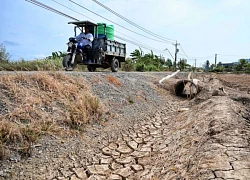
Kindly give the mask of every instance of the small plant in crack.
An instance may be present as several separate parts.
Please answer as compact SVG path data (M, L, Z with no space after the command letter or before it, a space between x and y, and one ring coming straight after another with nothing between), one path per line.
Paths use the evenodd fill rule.
M128 97L128 101L130 104L134 104L134 100L132 96L130 96Z

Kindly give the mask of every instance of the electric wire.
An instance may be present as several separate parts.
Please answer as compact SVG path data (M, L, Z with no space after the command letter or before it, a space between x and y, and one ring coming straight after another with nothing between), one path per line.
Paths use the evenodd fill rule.
M40 1L32 0L24 0L31 3L35 5L43 8L50 11L55 13L66 17L70 19L72 19L78 21L79 21L78 19L74 18L71 16L65 14L53 8L51 8L51 7L39 2ZM124 41L134 45L142 47L149 50L153 50L155 51L164 53L164 51L153 48L150 47L139 43L137 43L133 41L117 36L115 37L117 38Z
M180 44L180 47L183 52L186 58L187 56L188 60L192 61L191 57L190 59L189 56L188 57L184 50L182 46Z
M116 24L116 25L125 29L136 34L145 38L153 40L158 42L165 43L172 43L168 41L166 41L158 40L145 35L139 33L130 29L115 22L109 19L102 16L97 13L96 13L85 7L79 4L72 0L69 0L69 1L78 6L98 16L114 24Z
M55 13L63 16L74 20L79 21L79 20L73 17L59 11L44 4L38 1L34 0L24 0L26 1L33 4L48 10Z
M191 57L195 59L195 58L199 59L208 58L215 57L213 56L204 56L202 57Z
M68 6L61 4L63 3L59 3L59 2L55 0L51 0L54 2L72 11L85 17L91 20L97 22L95 20L77 11L71 8L67 7Z
M135 42L122 37L115 35L115 37L119 39L130 43L136 45L145 49L152 50L154 50L156 52L165 53L165 51L153 48L149 46Z
M224 56L228 56L241 57L250 57L250 55L245 56L241 55L226 55L222 54L218 54L216 55Z
M144 48L149 50L153 50L159 52L164 52L164 51L154 48L151 47L146 45L139 41L132 38L128 36L123 33L122 33L116 30L116 32L118 32L118 33L123 35L133 40L133 41L123 38L121 39L121 37L117 36L115 37L117 38L135 45L137 45ZM51 0L54 2L68 9L81 15L85 17L90 18L86 16L81 13L66 6L60 3L55 0ZM97 21L93 19L90 20L93 20L96 24L97 22ZM134 42L135 41L137 42Z
M69 9L70 10L83 16L89 18L87 19L91 19L94 23L97 23L97 21L91 18L90 18L87 16L81 13L66 6L62 4L55 0L51 0L54 2L64 7L65 8ZM126 36L126 37L131 39L132 40L140 43L143 44L143 43L137 40L132 38L125 34L117 30L115 31L118 32L118 33L124 35L122 36Z
M119 17L130 24L145 32L149 34L162 40L171 41L177 41L175 40L161 36L146 29L133 22L121 15L109 8L100 2L96 0L91 0L93 1L105 9Z

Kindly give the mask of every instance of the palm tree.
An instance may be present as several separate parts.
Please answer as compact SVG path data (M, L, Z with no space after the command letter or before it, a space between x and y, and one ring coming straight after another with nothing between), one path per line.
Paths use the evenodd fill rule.
M136 49L134 49L136 50L129 55L133 58L130 58L135 61L141 61L139 60L143 57L143 53L141 49L140 50Z

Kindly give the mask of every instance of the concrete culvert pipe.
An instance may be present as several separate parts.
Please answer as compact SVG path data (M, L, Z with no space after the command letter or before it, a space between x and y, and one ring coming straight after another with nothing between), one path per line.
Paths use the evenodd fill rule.
M200 91L200 90L199 86L196 86L192 81L188 80L182 80L178 81L175 85L174 90L175 95L180 97L187 98L194 98Z

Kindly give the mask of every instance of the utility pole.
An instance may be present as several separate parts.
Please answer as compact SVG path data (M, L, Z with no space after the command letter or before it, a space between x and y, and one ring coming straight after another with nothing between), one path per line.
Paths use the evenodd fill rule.
M215 54L215 66L216 68L217 60L217 54Z
M178 51L179 53L178 45L180 45L180 43L177 43L177 40L175 44L173 44L175 47L175 54L174 67L176 71L176 66L177 56Z
M195 72L196 70L196 58L195 60Z

